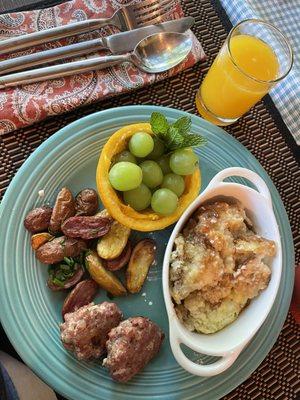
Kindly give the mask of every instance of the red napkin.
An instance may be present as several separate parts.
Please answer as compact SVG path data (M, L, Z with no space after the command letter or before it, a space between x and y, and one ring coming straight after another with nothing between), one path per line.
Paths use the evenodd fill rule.
M0 135L42 120L48 116L58 115L72 110L78 107L95 102L107 97L113 96L148 85L176 74L181 71L190 67L200 60L206 58L203 49L193 34L193 50L185 61L168 72L156 75L143 73L127 62L119 66L98 71L53 80L40 83L21 86L0 91ZM48 9L12 13L0 16L0 40L6 38L86 19L107 17L112 15L115 10L129 2L125 0L73 0ZM78 37L74 37L41 46L35 49L27 49L16 53L20 55L29 54L35 51L48 49L78 41ZM106 36L117 31L114 27L106 27L98 31L80 36L79 41L86 40L99 36ZM174 19L184 16L180 4L176 4L167 19ZM12 58L12 54L1 58ZM106 54L109 52L103 51L97 54Z

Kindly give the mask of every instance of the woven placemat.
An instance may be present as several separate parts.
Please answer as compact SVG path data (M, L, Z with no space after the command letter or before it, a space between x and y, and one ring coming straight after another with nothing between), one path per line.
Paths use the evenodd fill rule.
M46 120L30 127L0 137L0 200L14 175L27 157L47 138L58 130L71 122L91 113L113 107L135 104L152 104L176 108L196 114L194 99L196 90L227 34L230 24L217 1L201 0L184 0L182 4L186 15L192 15L196 20L193 31L201 42L208 57L206 64L199 64L175 77L137 91L79 109L74 112ZM235 137L254 154L266 170L277 187L288 213L294 237L296 256L296 262L300 263L300 170L297 160L299 161L299 150L293 141L269 97L256 105L248 114L226 130ZM289 314L278 340L267 357L257 370L241 385L223 399L225 400L275 400L297 399L300 393L300 327L296 325L291 315Z

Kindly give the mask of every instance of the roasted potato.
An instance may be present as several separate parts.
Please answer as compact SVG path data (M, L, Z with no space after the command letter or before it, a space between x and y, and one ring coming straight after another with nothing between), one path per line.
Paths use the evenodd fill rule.
M31 246L33 250L37 250L39 247L45 243L54 239L54 236L47 232L41 232L43 233L38 233L33 235L31 238Z
M111 216L106 209L104 209L100 211L95 214L97 216L106 217L104 218L109 218L113 221L114 220Z
M106 269L107 269L111 271L116 271L122 268L126 265L127 265L130 259L131 253L131 245L129 241L128 241L126 246L122 252L117 258L108 260L103 260Z
M105 269L101 260L95 251L89 251L85 257L85 261L86 267L91 276L98 284L100 286L106 290L110 293L115 296L121 296L126 294L127 292L125 288L122 284L113 273Z
M71 192L68 188L62 188L58 194L56 200L51 217L50 222L49 228L50 232L55 234L61 231L61 226L64 221L70 217L74 216L76 212L75 205L75 201Z
M47 231L49 226L52 213L53 209L50 207L46 206L42 206L34 209L29 212L26 217L24 221L24 225L26 229L32 233L37 233L45 231Z
M80 282L84 274L84 270L82 266L78 263L74 263L73 267L67 272L65 270L66 264L62 264L52 265L49 269L49 277L47 283L48 287L53 291L60 291L68 289L73 287Z
M64 257L75 257L79 255L82 251L87 249L87 245L83 240L77 239L68 238L64 236L62 236L45 243L36 250L36 256L40 262L47 264L55 264L63 261Z
M117 257L121 254L125 247L127 243L131 230L123 225L114 220L108 233L99 239L97 246L97 252L100 257L104 259L113 259Z
M128 267L126 273L126 287L130 293L136 293L140 291L143 285L148 273L149 269L155 258L156 249L156 245L153 239L143 239L133 248Z
M81 238L87 240L91 239L98 238L108 233L111 228L112 223L112 219L99 216L75 216L69 218L62 224L61 229L64 234L69 237L76 238Z
M85 305L89 304L93 300L96 295L99 288L98 284L92 279L88 279L82 281L78 283L68 295L65 300L63 304L62 311L62 318L67 313L73 312Z
M88 188L80 191L75 198L75 201L76 215L83 216L90 216L94 215L97 211L99 206L99 202L97 192L93 189L88 189Z

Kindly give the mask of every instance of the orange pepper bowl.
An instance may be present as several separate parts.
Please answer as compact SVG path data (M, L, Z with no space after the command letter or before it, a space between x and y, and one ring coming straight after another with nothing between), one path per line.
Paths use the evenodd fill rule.
M101 152L98 163L96 173L96 182L99 195L104 206L113 218L122 224L132 229L139 231L154 231L163 229L177 221L192 201L196 198L199 193L201 184L201 176L199 168L192 174L185 177L185 192L179 197L178 206L175 212L167 216L160 215L149 209L139 212L124 203L118 193L114 190L109 181L109 171L111 166L112 160L114 156L127 148L130 137L134 134L142 131L154 135L152 131L149 123L138 123L125 126L114 133L105 144Z

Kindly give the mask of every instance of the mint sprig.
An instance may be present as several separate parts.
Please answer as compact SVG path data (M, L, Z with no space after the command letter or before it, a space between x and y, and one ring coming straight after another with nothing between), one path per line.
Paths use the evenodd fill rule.
M207 139L198 134L190 133L191 127L191 118L185 116L180 118L172 124L169 124L165 116L158 112L152 112L150 122L153 133L165 144L167 151L172 151L183 148L190 147L199 147L204 145L207 143Z

